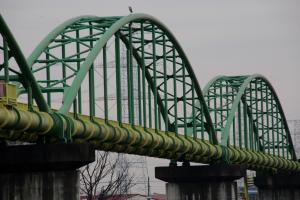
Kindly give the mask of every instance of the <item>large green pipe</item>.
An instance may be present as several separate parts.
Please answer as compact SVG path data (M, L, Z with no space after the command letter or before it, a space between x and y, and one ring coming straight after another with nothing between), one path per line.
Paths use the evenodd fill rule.
M260 152L241 149L231 146L227 147L218 145L211 145L208 141L196 139L175 134L171 132L167 134L164 132L156 133L155 130L149 129L146 132L143 127L136 126L134 130L130 124L123 124L121 128L117 121L112 121L108 122L113 126L108 126L103 119L96 118L94 122L90 122L88 116L80 116L81 120L77 120L68 116L59 115L55 116L44 112L32 112L18 108L7 108L3 106L0 109L0 137L10 140L19 140L31 142L36 142L39 136L48 136L55 135L57 131L62 130L66 131L71 130L72 141L77 143L88 142L94 144L97 149L102 150L142 155L179 160L185 160L193 162L205 163L216 162L222 162L226 161L235 164L239 164L252 169L262 169L281 170L300 171L300 164L295 161L284 159L280 157ZM57 116L62 121L61 128L57 120ZM164 149L157 148L164 144ZM55 139L53 142L57 142Z

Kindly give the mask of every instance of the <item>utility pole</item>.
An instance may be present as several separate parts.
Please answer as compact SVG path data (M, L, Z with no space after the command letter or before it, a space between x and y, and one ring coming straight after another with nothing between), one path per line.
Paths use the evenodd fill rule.
M136 188L139 191L143 191L146 196L147 194L147 181L146 177L148 177L148 174L147 161L145 156L131 155L128 161L135 174L135 178ZM129 123L129 119L128 106L129 102L128 91L128 79L127 56L126 48L123 46L121 50L121 82L122 104L122 120L125 122ZM140 70L138 65L135 61L134 58L132 63L133 75L133 88L134 88L132 92L133 99L134 115L136 116L135 120L137 120L133 123L137 124L138 122L139 111L138 108L139 108L138 101L138 70ZM149 182L149 177L148 180Z
M151 200L150 189L150 182L149 177L148 175L148 179L147 183L148 181L147 186L148 186L147 189L148 187L147 192L147 200Z
M132 155L128 156L124 154L121 159L126 159L129 163L131 170L135 175L134 177L136 186L132 190L138 191L144 195L149 195L148 192L150 186L149 183L148 171L147 164L147 160L145 156ZM128 79L127 74L128 76L127 59L127 49L122 44L121 49L120 68L121 74L121 85L122 117L122 121L129 124L129 119L128 106L129 102L128 91ZM135 120L135 124L137 124L139 115L138 104L138 74L139 67L133 58L132 66L133 72L133 86L134 90L132 91L133 99L134 115L136 116ZM112 101L116 101L116 94L109 94L108 100ZM116 67L114 62L109 62L107 66L109 68L112 70ZM97 97L96 101L103 101L105 97ZM103 68L103 65L99 64L95 68ZM102 71L104 70L99 70L99 75L102 76ZM147 178L148 176L148 184L147 182Z

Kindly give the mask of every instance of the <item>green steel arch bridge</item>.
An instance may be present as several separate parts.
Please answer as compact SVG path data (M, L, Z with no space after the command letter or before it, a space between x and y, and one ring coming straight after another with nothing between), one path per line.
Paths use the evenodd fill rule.
M173 34L162 22L151 16L144 14L132 14L124 17L118 16L110 17L82 16L71 19L58 26L43 39L26 60L3 18L0 16L0 31L1 35L0 48L0 102L0 136L2 140L36 143L90 143L100 150L164 158L184 162L237 164L253 170L288 171L300 171L300 164L297 159L287 123L280 102L270 82L263 75L231 76L219 76L214 78L201 90L196 76L186 54ZM128 113L128 119L121 118L124 110ZM116 95L114 99L109 98L111 94Z

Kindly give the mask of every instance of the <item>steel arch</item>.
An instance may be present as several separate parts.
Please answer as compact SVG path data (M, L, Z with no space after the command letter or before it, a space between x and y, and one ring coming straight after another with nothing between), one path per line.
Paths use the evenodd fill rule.
M97 33L97 37L89 36L85 38L94 41L85 57L77 60L69 61L79 63L80 67L74 70L74 78L70 84L62 83L65 86L58 88L50 88L46 86L43 91L48 94L59 91L64 92L64 102L58 112L65 114L69 112L71 106L80 92L81 83L90 71L96 58L105 47L109 39L113 37L120 37L122 41L126 44L128 50L137 61L142 71L144 65L146 78L151 87L152 92L155 97L154 99L159 106L159 111L167 126L165 130L171 130L177 132L178 128L182 128L185 134L188 127L192 127L195 137L197 137L197 133L207 131L210 139L213 143L217 143L210 117L203 98L199 84L188 60L183 50L173 35L165 25L150 15L142 14L132 14L125 17L98 17L90 16L80 17L69 20L56 28L41 42L28 59L28 63L32 66L33 74L42 70L47 70L47 66L59 62L68 62L65 56L60 59L53 57L49 52L54 42L78 42L79 38L66 40L65 32L78 28L77 24L83 22L90 23L90 28L101 29L102 33ZM166 43L162 44L173 49L167 53L173 53L173 63L176 65L181 65L182 68L174 70L173 74L161 75L165 77L154 77L156 72L153 68L145 67L145 59L146 55L141 54L142 42L153 43L154 46L159 44L157 38L164 39ZM166 88L162 89L166 83L161 84L155 83L158 78L166 80L180 80L176 83L182 82L184 94L176 96L176 91L174 95L169 93ZM132 24L139 24L142 28L144 32L148 31L161 36L153 37L154 41L144 40L133 38L131 31L137 34L138 30L131 28ZM157 55L154 50L151 56L148 52L147 56L152 58L146 58L154 61L152 65L160 59L167 60L172 58L165 58L169 55L165 52L161 55ZM187 105L193 113L192 119L200 118L196 121L207 121L200 124L190 123L186 123L187 116L186 109ZM183 104L182 106L183 113L177 113L173 111L179 102ZM200 106L193 106L196 98L201 103ZM34 67L40 63L46 63L46 67ZM140 47L132 46L133 39L135 44L139 43ZM167 105L169 101L174 101L173 105ZM58 36L62 36L62 39L57 39ZM42 60L41 56L46 56ZM63 63L64 67L68 64ZM167 41L171 43L166 45ZM93 112L89 114L93 116ZM96 23L92 26L91 23ZM49 79L48 86L51 78Z
M0 33L2 37L3 41L3 46L0 46L0 50L4 51L3 55L7 54L3 59L3 63L0 70L7 68L7 72L5 72L5 82L9 82L9 73L12 73L17 76L14 81L22 84L24 88L28 91L28 90L33 91L29 95L32 100L31 96L33 97L37 104L41 112L42 111L48 112L50 111L48 106L44 99L40 89L32 73L31 73L29 65L28 65L24 56L19 46L7 25L4 20L0 13ZM9 66L8 62L12 58L14 58L20 70L20 73ZM32 102L30 99L29 103Z
M280 102L276 93L270 82L262 75L257 74L249 76L219 76L215 78L205 87L204 94L209 111L210 110L215 130L221 134L221 140L220 144L225 146L229 145L238 146L242 148L265 152L266 153L283 157L289 159L296 160L296 157L289 130Z
M137 14L124 17L99 17L87 16L72 19L61 25L44 39L28 60L32 65L32 72L37 76L37 88L41 87L41 92L46 93L48 102L52 102L47 95L56 92L66 92L64 101L70 98L69 103L74 103L68 94L72 89L73 82L81 87L83 82L77 81L75 77L80 72L93 83L93 64L98 54L103 53L103 73L105 100L106 104L108 99L107 91L113 87L107 83L106 62L107 41L114 36L115 42L115 50L116 86L120 86L119 80L120 74L120 42L124 43L126 50L128 92L129 112L132 112L132 97L134 90L138 89L140 95L148 89L148 95L152 94L155 98L156 117L161 115L167 123L165 128L151 126L141 122L150 111L143 116L139 116L139 122L130 119L129 124L121 120L111 120L105 112L105 118L97 117L92 111L88 116L78 111L74 113L68 113L53 111L41 112L34 108L30 88L19 88L19 92L29 92L28 105L20 103L9 105L0 101L0 139L16 141L55 143L60 142L73 142L77 143L86 142L94 144L97 149L101 150L128 153L172 159L185 162L218 163L236 164L244 166L249 169L277 171L277 170L300 171L300 165L296 158L285 117L278 98L271 84L262 75L242 76L219 76L210 81L204 89L204 96L201 95L201 90L183 51L174 37L165 26L150 16ZM4 59L4 63L0 66L3 74L0 78L7 85L14 81L22 82L23 86L30 85L21 77L29 73L30 81L35 82L32 75L22 54L12 40L7 48L7 36L0 49L1 55ZM39 75L39 71L55 70L57 62L61 65L61 69L70 69L73 73L72 77L66 77L61 81L57 81L58 77L47 77L43 80ZM61 57L57 57L49 51L67 48L67 44L80 44L86 47L85 51L80 49L72 54L67 51L59 51ZM141 74L137 74L139 82L147 81L147 85L137 89L132 83L133 75L133 57ZM208 142L205 137L201 137L204 127L209 132L215 130L221 141L221 145L216 145L211 134ZM16 71L12 68L13 64L7 61L13 56L18 64L23 63L27 68ZM177 106L182 109L178 113L171 112L179 101L183 104ZM170 79L179 90L177 94L171 84L166 84ZM189 106L193 114L188 118L186 110ZM77 36L76 32L85 31L85 36ZM178 127L185 132L183 136L176 128L176 122ZM75 92L75 101L81 89ZM120 93L117 92L117 100L120 101ZM146 49L147 44L153 45L150 49ZM210 115L206 121L202 117L207 117L206 112ZM0 23L2 38L2 27L8 27ZM65 101L67 108L69 112L70 105ZM92 89L89 97L94 98ZM199 87L200 97L198 95L196 87ZM9 50L16 51L14 56ZM118 102L117 110L122 105ZM74 62L74 67L68 64ZM40 94L41 102L44 97ZM73 37L67 33L74 33ZM181 85L177 87L176 82ZM10 73L8 77L7 69Z

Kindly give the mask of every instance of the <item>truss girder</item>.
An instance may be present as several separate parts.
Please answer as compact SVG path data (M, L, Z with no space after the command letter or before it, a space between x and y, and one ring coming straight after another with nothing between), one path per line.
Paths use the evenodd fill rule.
M207 84L202 93L199 84L185 53L172 33L163 23L151 16L143 14L132 14L125 17L107 17L85 16L74 18L63 23L46 36L26 60L4 21L0 15L1 38L0 45L0 83L1 87L13 84L17 85L17 94L20 101L25 101L26 105L4 96L0 98L0 138L8 140L45 143L70 142L80 143L85 142L93 143L100 150L137 154L186 161L208 163L229 163L243 165L250 169L283 170L300 171L300 165L297 160L285 117L277 95L268 80L261 75L243 76L219 76L213 79ZM121 115L124 109L128 114L128 120ZM1 93L5 94L6 87Z
M226 146L231 145L253 150L260 151L290 159L296 159L296 157L286 120L280 103L277 95L269 81L261 75L254 75L250 76L219 76L213 79L204 89L204 96L209 110L211 114L213 124L219 138L220 144Z
M87 16L71 19L54 29L38 46L28 58L28 62L32 69L33 74L42 78L37 80L43 92L47 94L47 101L50 108L54 93L63 92L63 98L58 112L65 114L70 111L74 113L81 112L82 99L81 86L85 78L89 78L89 102L90 106L89 115L95 118L95 97L97 92L93 83L95 71L94 64L100 53L106 53L109 40L121 40L126 46L128 75L129 79L128 84L129 96L133 95L131 90L136 90L131 82L134 62L138 65L138 72L142 75L138 84L140 97L139 114L135 117L133 107L128 108L130 123L150 128L169 130L182 134L187 134L187 129L192 127L195 137L207 137L211 142L216 142L212 125L202 94L200 87L189 62L183 50L171 32L159 21L151 16L143 14L133 14L125 17L99 17ZM152 96L154 109L152 114L150 110L144 109L147 96ZM187 117L192 113L193 120L202 123L187 123ZM75 53L65 50L72 45L77 48ZM53 71L61 71L62 76L59 80ZM76 100L78 105L76 109L70 110ZM101 63L107 67L107 62L103 57ZM152 94L147 91L143 94L148 84ZM197 101L202 102L199 107L193 106ZM145 122L148 114L153 119ZM118 48L115 41L113 51ZM114 68L121 68L119 62ZM121 87L116 85L116 92ZM129 98L129 103L133 104L132 99ZM109 85L107 77L105 81ZM135 118L139 118L137 124ZM120 58L120 51L117 56Z

